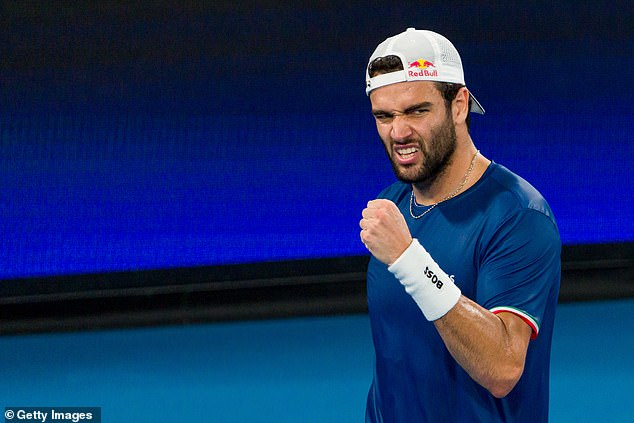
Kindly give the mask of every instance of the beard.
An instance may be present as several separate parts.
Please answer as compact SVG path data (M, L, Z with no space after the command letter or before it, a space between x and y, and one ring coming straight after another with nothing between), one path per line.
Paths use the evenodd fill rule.
M404 166L398 163L392 156L394 153L392 148L393 144L389 144L389 148L384 141L385 148L395 174L397 178L403 182L412 184L418 188L425 189L432 185L435 180L444 173L447 168L451 163L453 155L456 149L457 140L454 123L452 117L448 116L440 125L432 130L428 141L421 138L404 140L404 143L416 143L418 146L423 158L422 163L415 164Z

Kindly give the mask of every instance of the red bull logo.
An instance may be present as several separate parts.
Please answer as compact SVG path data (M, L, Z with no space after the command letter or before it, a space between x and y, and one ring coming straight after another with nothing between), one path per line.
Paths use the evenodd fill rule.
M408 69L408 75L411 77L431 77L438 76L438 71L435 69L429 69L431 68L435 68L435 65L431 62L424 59L419 59L409 63Z
M409 68L426 68L431 67L435 68L435 65L431 62L424 59L419 59L409 64Z

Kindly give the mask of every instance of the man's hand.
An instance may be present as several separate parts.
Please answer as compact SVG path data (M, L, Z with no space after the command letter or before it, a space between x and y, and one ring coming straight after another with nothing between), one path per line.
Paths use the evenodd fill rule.
M404 218L397 206L391 201L383 199L369 201L362 213L363 218L360 222L361 231L360 236L367 249L380 261L390 266L405 251L412 241L411 235Z

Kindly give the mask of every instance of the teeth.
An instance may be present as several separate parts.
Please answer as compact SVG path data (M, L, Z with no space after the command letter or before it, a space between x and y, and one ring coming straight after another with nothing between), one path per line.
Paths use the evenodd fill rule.
M412 147L408 148L400 149L397 151L400 156L406 156L411 155L417 152L418 151L416 148Z

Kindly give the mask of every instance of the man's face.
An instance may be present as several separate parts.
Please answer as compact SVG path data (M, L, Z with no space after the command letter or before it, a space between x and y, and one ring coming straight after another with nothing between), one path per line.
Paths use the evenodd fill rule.
M403 182L426 186L430 185L448 166L456 147L456 135L454 123L451 115L447 110L444 100L433 82L424 81L391 84L374 90L370 95L372 112L375 117L378 133L383 142L387 154L397 177Z

